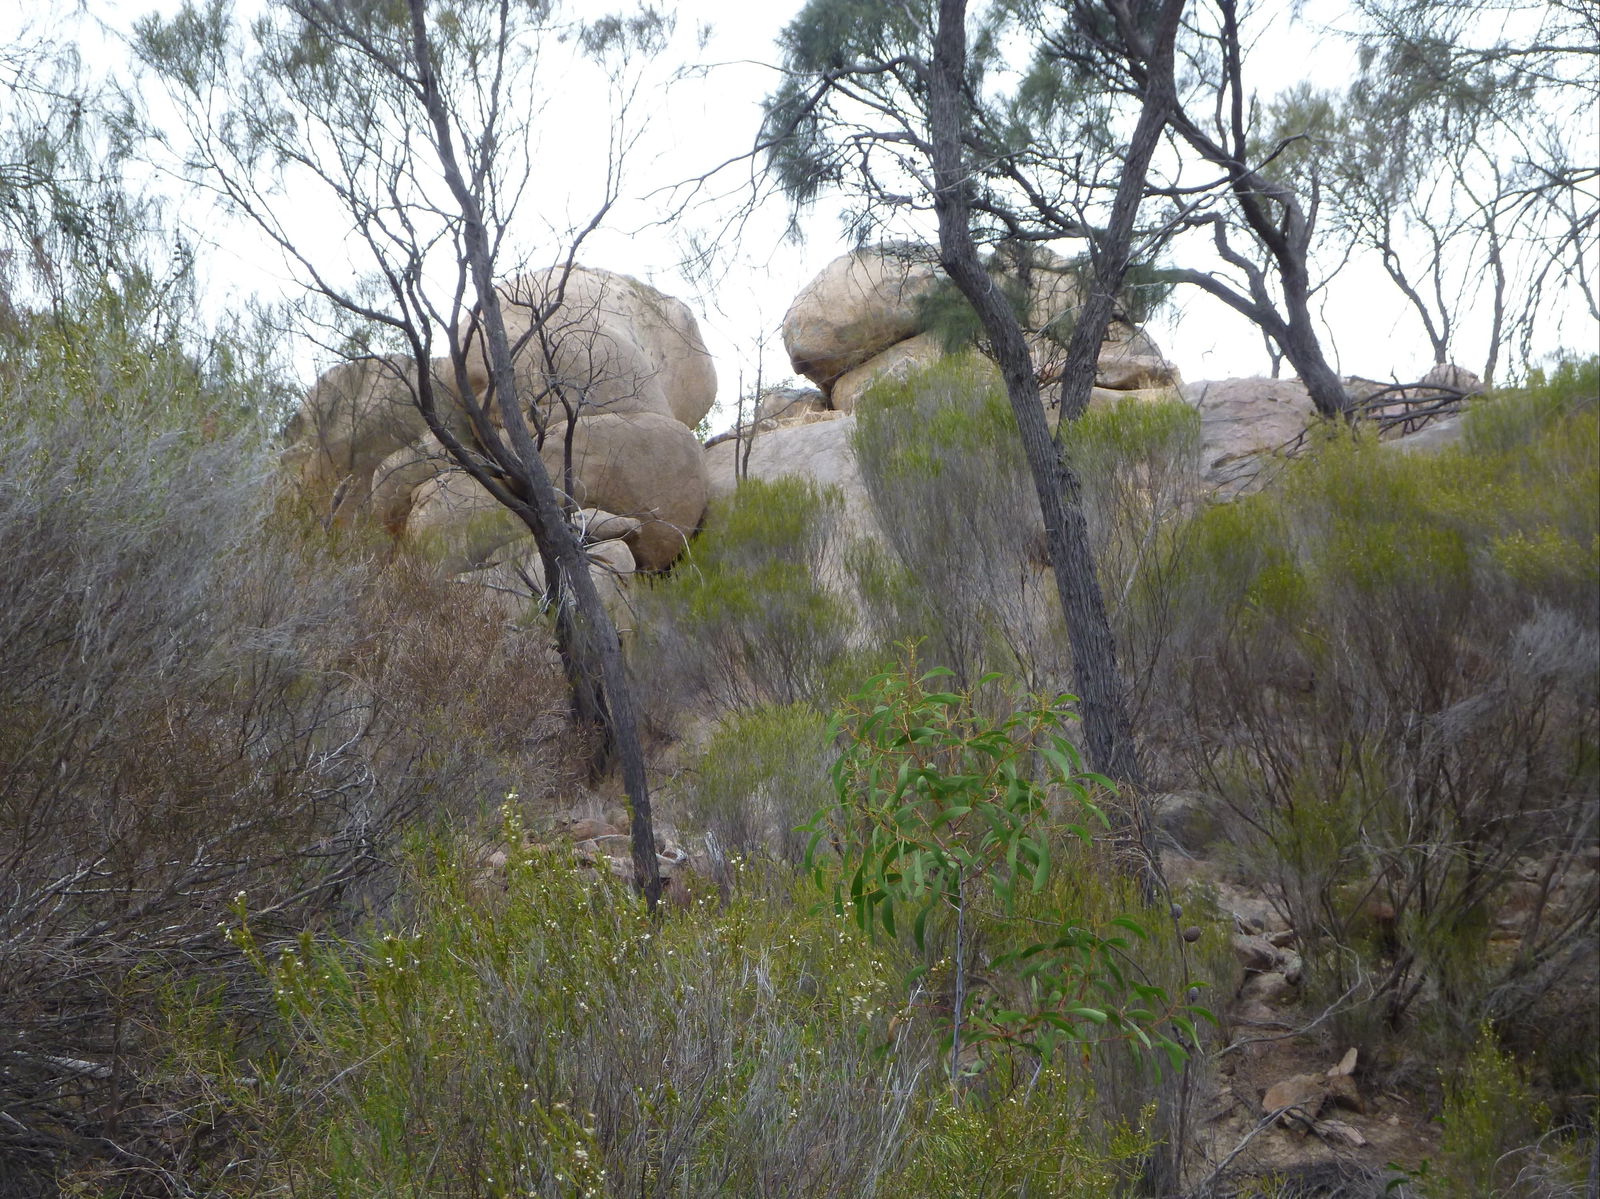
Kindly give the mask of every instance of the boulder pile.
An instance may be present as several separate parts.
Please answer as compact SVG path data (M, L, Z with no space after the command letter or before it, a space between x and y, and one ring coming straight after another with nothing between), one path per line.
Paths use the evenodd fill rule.
M637 280L603 270L549 268L511 280L499 288L514 354L518 405L541 436L541 457L558 487L569 494L595 573L613 595L634 570L662 570L675 560L702 519L708 496L707 465L694 427L711 410L717 379L695 319L684 304ZM337 365L318 380L289 424L286 462L304 487L338 519L370 516L399 537L429 545L453 574L476 577L497 590L526 591L528 581L539 583L538 554L526 529L449 456L416 407L417 364L402 357L374 357ZM442 418L449 432L469 448L479 445L448 361L430 363ZM504 424L491 392L481 333L466 324L456 332L467 349L466 386L498 432Z
M732 492L737 477L736 458L748 448L748 474L757 479L797 474L844 490L847 511L855 511L864 492L848 443L857 403L873 384L902 379L940 359L945 351L938 336L925 330L929 303L948 284L929 247L905 247L895 250L861 250L834 260L803 289L790 306L783 323L784 343L795 372L815 384L815 389L777 388L760 397L753 421L707 443L712 497ZM1180 398L1181 376L1148 335L1120 315L1112 321L1100 353L1091 405L1132 399L1156 401ZM1031 263L1026 281L1001 279L1027 291L1025 332L1042 389L1060 382L1066 339L1060 334L1081 302L1077 280L1068 262L1041 251Z
M541 455L552 477L567 495L602 592L621 602L630 574L669 568L702 521L709 500L733 491L738 477L800 476L843 491L848 522L870 524L865 490L850 447L857 404L874 383L904 378L944 355L931 315L951 303L951 289L928 246L856 251L832 261L793 299L782 325L785 345L795 372L811 384L764 391L742 425L702 445L695 432L716 399L716 372L693 315L683 303L625 275L589 268L550 268L509 280L499 288L514 352L518 405L542 437ZM408 358L374 356L337 365L316 382L289 424L285 461L310 495L336 519L371 518L399 537L430 547L447 570L510 596L542 584L539 555L523 526L450 458L416 407L418 366ZM1118 313L1101 344L1091 404L1181 400L1200 410L1204 483L1224 498L1258 486L1281 451L1302 435L1316 415L1303 386L1296 380L1238 379L1187 384L1146 332ZM1048 406L1064 365L1066 336L1082 296L1073 264L1040 250L1025 268L993 267L997 283L1018 297L1033 365ZM427 364L447 432L471 449L478 444L454 369L443 359ZM466 351L464 390L486 408L490 429L502 432L479 329L469 323L455 331ZM1478 388L1476 377L1448 365L1429 374L1426 385L1459 393ZM1432 445L1454 436L1448 418L1405 440ZM1399 390L1353 378L1346 384L1357 397Z

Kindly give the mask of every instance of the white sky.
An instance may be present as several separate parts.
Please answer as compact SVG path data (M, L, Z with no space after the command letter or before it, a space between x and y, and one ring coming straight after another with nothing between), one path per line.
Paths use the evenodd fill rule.
M701 291L678 272L689 230L655 226L663 202L655 190L747 150L759 124L761 99L776 85L774 37L801 6L801 0L681 0L673 6L680 32L673 52L693 51L696 28L711 25L712 37L699 61L709 67L703 77L650 93L634 113L648 118L650 127L624 178L625 203L581 255L584 264L630 273L686 300L699 316L720 375L719 401L731 403L741 383L752 386L759 360L768 384L790 374L778 331L789 302L807 281L849 247L841 235L838 204L825 203L804 222L804 240L797 244L782 237L788 216L778 201L720 244L727 266L715 289ZM1373 266L1350 269L1335 282L1325 306L1324 342L1340 373L1412 379L1432 361L1425 338L1391 283ZM1185 288L1151 325L1152 333L1189 380L1264 373L1267 361L1258 331L1208 297ZM595 158L595 139L603 136L609 114L586 93L558 98L541 133L541 181L530 208L557 230L588 214L585 173L604 168ZM175 9L173 0L23 0L20 12L0 13L0 39L14 37L21 25L79 40L88 59L118 67L124 54L94 30L97 24L124 30L145 11ZM1261 96L1307 79L1321 86L1340 86L1350 77L1353 56L1338 38L1284 25L1265 35L1248 69ZM202 259L218 299L292 293L294 284L276 252L245 230L207 215L197 223L212 231L212 245ZM335 257L344 252L332 231L338 223L306 206L307 238ZM1593 325L1569 326L1553 325L1543 352L1596 339ZM1462 354L1465 366L1481 367L1481 355Z

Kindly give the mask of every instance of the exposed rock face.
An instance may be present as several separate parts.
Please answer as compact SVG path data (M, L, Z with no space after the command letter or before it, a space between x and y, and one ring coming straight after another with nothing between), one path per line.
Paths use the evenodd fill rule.
M783 338L795 370L828 392L842 375L889 347L919 333L918 302L936 288L939 277L926 249L919 253L902 256L864 250L835 260L804 288L788 310L783 323Z
M785 387L768 389L761 395L757 408L757 421L778 420L798 417L810 412L828 411L828 401L821 391L815 389Z
M669 416L692 428L708 413L715 399L716 374L693 317L684 304L637 280L607 271L576 267L569 272L553 267L512 280L500 286L508 338L516 350L517 389L525 409L537 409L542 419L552 421L595 413L653 413ZM486 394L489 376L481 338L470 338L468 382L480 397Z
M458 574L459 581L483 586L495 596L503 598L506 614L510 619L521 615L532 592L544 590L545 580L542 560L530 536L509 543L496 552L491 561L470 572ZM601 599L621 634L632 632L632 617L627 595L629 580L636 567L631 552L623 540L611 539L584 545L591 576Z
M464 471L452 470L434 475L415 489L403 531L409 540L428 543L451 574L477 568L504 545L529 536L526 527Z
M749 448L749 477L766 480L790 476L808 479L820 487L837 486L845 493L845 512L866 512L867 498L850 439L856 424L852 414L833 414L830 419L780 425L771 431L758 434ZM711 499L721 498L732 493L736 486L736 455L741 446L730 439L709 448L705 453Z
M1173 388L1181 385L1181 377L1176 367L1165 359L1159 348L1145 332L1119 319L1111 321L1098 358L1096 385L1110 390L1125 391L1155 388Z
M1257 377L1185 384L1182 389L1183 398L1201 410L1202 467L1207 481L1223 494L1236 494L1253 486L1273 452L1300 435L1317 416L1304 385L1295 379L1274 379Z
M833 409L852 412L864 392L880 378L895 378L937 359L942 354L936 339L921 332L919 305L945 278L934 264L931 248L899 255L862 251L837 259L804 289L791 306L784 322L784 337L794 368L821 387ZM1046 387L1059 382L1065 358L1065 321L1080 304L1080 288L1070 262L1040 250L1028 276L1029 320L1025 332L1040 383ZM1182 379L1147 334L1120 318L1112 320L1098 363L1097 386L1112 391L1141 391L1177 387Z
M424 432L417 440L385 457L372 474L367 509L385 528L398 535L404 531L417 489L439 474L456 469L443 447L431 432Z
M898 342L878 353L862 364L849 370L834 383L830 399L834 409L846 413L852 412L861 396L874 384L890 380L899 381L935 362L944 354L936 338L929 334L920 334Z

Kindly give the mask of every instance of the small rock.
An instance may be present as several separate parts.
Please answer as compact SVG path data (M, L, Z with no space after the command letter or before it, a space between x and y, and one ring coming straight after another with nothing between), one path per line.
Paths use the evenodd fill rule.
M1340 1074L1327 1078L1327 1097L1338 1106L1362 1114L1367 1112L1366 1103L1360 1094L1354 1079L1348 1075Z
M1185 942L1193 944L1198 941L1202 935L1202 929L1198 926L1189 926L1184 929L1181 934Z
M1234 1014L1234 1021L1240 1024L1279 1029L1287 1028L1276 1011L1259 999L1250 999L1240 1005Z
M1338 1064L1328 1070L1327 1076L1331 1078L1339 1076L1349 1076L1354 1074L1358 1058L1358 1048L1350 1047L1343 1056Z
M1362 1148L1368 1145L1367 1139L1353 1126L1345 1122L1337 1120L1322 1120L1315 1123L1313 1131L1329 1144L1352 1148Z
M1280 953L1263 936L1241 933L1233 936L1233 948L1241 964L1246 971L1263 972L1271 970L1279 964Z
M1267 1004L1273 1004L1291 996L1295 990L1283 974L1276 971L1266 971L1248 976L1240 989L1241 998L1257 1000Z
M1263 1114L1269 1116L1280 1112L1279 1120L1284 1126L1306 1128L1314 1121L1321 1110L1327 1095L1327 1082L1320 1075L1302 1074L1283 1079L1269 1088L1262 1101Z
M1267 939L1273 947L1283 949L1297 941L1297 932L1293 929L1285 929L1269 934Z
M566 837L575 842L588 841L598 838L617 834L618 830L603 820L590 817L586 817L574 821L560 830Z

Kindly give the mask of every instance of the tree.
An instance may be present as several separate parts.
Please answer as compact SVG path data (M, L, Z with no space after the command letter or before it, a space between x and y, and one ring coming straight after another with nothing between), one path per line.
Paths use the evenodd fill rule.
M1286 146L1280 142L1252 155L1254 107L1249 98L1238 0L1215 0L1216 25L1203 30L1197 22L1188 54L1192 77L1199 81L1191 95L1174 108L1169 123L1176 138L1205 165L1223 173L1219 183L1235 218L1231 221L1222 213L1204 211L1192 200L1185 220L1194 227L1210 227L1215 254L1243 279L1241 284L1214 272L1180 267L1169 273L1172 280L1196 286L1249 319L1277 344L1298 374L1318 412L1327 417L1343 416L1353 403L1322 350L1311 305L1315 287L1310 270L1320 197L1315 186L1303 194L1291 182L1264 169ZM1235 233L1243 235L1259 252L1260 258L1239 249L1232 240Z
M1490 313L1482 375L1489 380L1518 335L1526 359L1536 312L1545 324L1563 296L1575 292L1594 320L1600 320L1589 260L1600 232L1600 166L1586 144L1594 105L1600 100L1593 69L1600 47L1594 36L1593 14L1566 5L1471 4L1424 6L1401 0L1369 0L1359 6L1367 22L1358 32L1361 70L1343 97L1332 97L1333 124L1317 142L1314 160L1326 184L1332 220L1361 247L1374 252L1423 325L1437 363L1447 362L1462 319L1486 289Z
M574 45L592 57L658 42L659 16L562 22L550 3L408 1L400 5L349 4L335 0L282 0L242 40L225 0L188 4L172 19L146 18L137 28L136 53L164 79L184 118L201 181L281 247L313 294L403 349L417 366L404 380L429 429L455 463L519 519L535 538L553 597L558 643L580 718L596 723L617 759L630 806L636 879L652 906L661 892L644 758L618 634L594 586L583 550L539 452L539 433L518 389L516 358L498 280L510 258L513 223L535 180L530 147L531 101L540 94L540 55L552 45ZM342 209L375 274L368 280L336 279L291 228L292 188L317 185ZM528 316L531 340L559 309L578 251L616 196L615 155L593 218L567 238L553 286ZM479 393L469 377L477 352L487 366L488 385ZM443 367L431 366L442 335Z
M1048 428L1036 373L1018 313L979 255L979 241L1011 247L1027 266L1033 246L1067 238L1088 239L1092 247L1084 303L1073 316L1060 404L1065 420L1082 411L1093 385L1098 351L1131 260L1146 168L1171 104L1172 41L1183 4L1170 0L1147 26L1128 6L1111 6L1149 67L1139 122L1126 152L1110 133L1106 113L1082 76L1063 76L1060 58L1040 57L1024 80L986 92L987 72L1004 70L1001 45L1018 18L1003 6L985 12L969 42L965 0L862 13L854 6L815 0L782 35L790 81L769 99L767 139L774 168L794 201L807 202L824 182L848 186L864 201L857 219L864 230L901 212L933 211L939 225L939 263L977 315L1015 415L1044 521L1055 582L1067 621L1089 761L1095 768L1137 789L1142 779L1114 644L1089 545L1076 476ZM1095 229L1104 190L1114 191L1105 231ZM1109 170L1121 170L1118 185L1105 184Z

